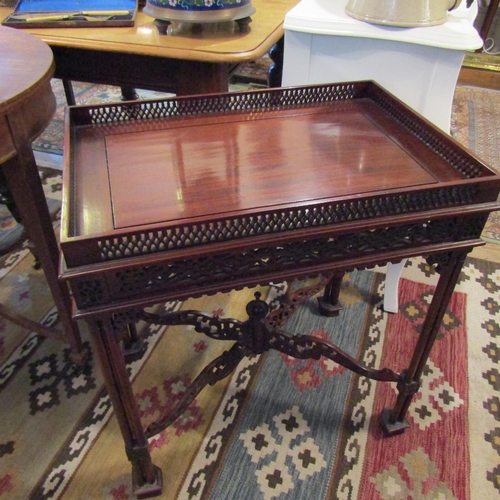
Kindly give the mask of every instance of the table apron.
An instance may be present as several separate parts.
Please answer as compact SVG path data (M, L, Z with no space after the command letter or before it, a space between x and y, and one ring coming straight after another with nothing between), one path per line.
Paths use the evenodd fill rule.
M191 95L202 93L225 92L228 85L227 81L229 77L237 68L238 64L203 62L116 52L74 48L52 45L56 66L55 77L61 79L144 89L182 95Z
M168 282L169 264L134 268L130 269L129 275L125 276L118 270L69 278L76 305L74 316L78 319L103 316L129 309L141 308L173 300L179 300L241 289L259 285L267 285L272 282L280 282L298 278L311 277L333 272L349 272L355 269L366 269L392 262L399 262L405 258L420 256L427 256L430 262L438 263L447 259L450 252L462 250L467 252L478 246L485 245L481 239L472 239L460 242L432 244L419 247L392 250L342 259L333 259L317 263L312 262L290 266L281 269L261 268L256 272L232 276L230 271L226 276L217 276L211 267L211 263L207 261L204 276L200 276L194 271L192 275L179 282L164 286L157 284L163 279ZM136 288L131 288L137 279ZM187 262L186 269L190 268Z

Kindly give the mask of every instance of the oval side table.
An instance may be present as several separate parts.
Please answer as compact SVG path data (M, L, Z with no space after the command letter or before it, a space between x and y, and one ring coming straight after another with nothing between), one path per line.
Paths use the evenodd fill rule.
M83 347L77 323L71 318L71 300L68 287L58 281L59 251L38 170L31 147L31 143L49 123L54 113L56 104L50 83L54 70L53 56L50 47L34 36L15 29L0 26L0 164L14 202L43 269L56 306L58 310L63 332L32 321L0 305L0 315L15 323L39 333L68 343L71 349L70 358L77 364L85 364L88 354Z

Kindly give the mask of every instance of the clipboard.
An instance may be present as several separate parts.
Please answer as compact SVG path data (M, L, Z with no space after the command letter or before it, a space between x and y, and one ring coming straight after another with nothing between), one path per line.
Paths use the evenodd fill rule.
M137 0L19 0L14 10L7 18L2 21L2 25L11 27L28 29L37 28L97 27L122 27L133 26L137 10Z

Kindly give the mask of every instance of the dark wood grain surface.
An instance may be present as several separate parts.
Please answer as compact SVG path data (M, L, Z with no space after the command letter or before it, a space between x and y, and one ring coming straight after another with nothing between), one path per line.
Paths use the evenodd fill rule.
M174 129L106 136L106 147L110 192L116 229L159 222L213 215L292 203L297 204L320 199L436 182L435 178L420 165L404 150L361 114L355 111L301 114L288 117L224 123L218 125L184 126Z
M154 224L178 222L201 217L205 219L244 211L303 204L341 197L348 197L459 180L461 175L437 155L418 144L414 137L373 104L369 98L349 102L336 102L323 106L283 109L268 114L236 113L208 118L204 116L190 116L159 121L139 121L129 124L101 127L75 127L74 155L78 190L75 202L83 209L75 211L81 236Z

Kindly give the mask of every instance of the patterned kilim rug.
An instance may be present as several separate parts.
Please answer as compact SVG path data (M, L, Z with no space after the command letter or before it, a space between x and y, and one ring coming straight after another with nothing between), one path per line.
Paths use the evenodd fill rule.
M500 114L500 91L466 86L458 86L455 92L451 124L452 135L460 142L467 147L499 172L500 172L500 127L498 126ZM487 225L482 235L485 240L495 243L500 243L500 212L496 212L490 215Z
M412 427L399 437L383 438L377 424L381 408L392 405L396 394L393 386L361 378L328 361L296 360L275 352L245 360L230 377L203 391L183 416L149 443L155 463L163 469L165 488L161 499L282 499L299 500L322 499L380 500L433 499L482 500L498 498L500 491L500 305L500 265L472 258L468 259L428 365L422 388L408 416ZM65 345L36 336L0 319L0 499L132 500L130 469L116 422L94 358L83 371L71 365ZM383 269L350 273L345 279L341 298L345 307L340 317L331 319L318 316L313 299L304 304L285 326L289 331L326 337L369 366L400 370L416 340L436 278L422 259L409 260L400 289L400 311L393 315L381 311L384 282ZM149 347L144 358L129 365L135 393L145 426L183 395L186 386L206 363L229 347L184 327L140 326ZM32 255L24 247L0 262L0 301L37 320L52 324L58 321L41 272L33 269ZM476 91L458 89L454 117L454 132L461 141L475 147L482 143L484 158L494 165L498 158L495 144L491 149L491 158L486 158L492 142L484 140L467 120L478 123ZM249 290L164 305L166 309L196 309L245 320L244 306L255 290ZM52 171L43 184L48 198L56 201L60 193L60 176ZM269 301L284 292L284 284L261 289ZM108 89L88 87L80 96L89 98ZM45 137L38 146L60 144ZM490 133L498 140L494 119Z
M274 352L244 361L230 378L204 390L183 416L150 442L154 460L164 471L165 488L164 499L408 499L495 499L500 492L499 427L499 365L500 311L497 300L500 289L500 266L485 261L469 259L455 292L417 400L410 412L411 427L402 437L382 438L377 419L381 409L393 403L396 394L394 387L360 378L328 361L299 361ZM15 346L6 345L12 330L3 325L0 405L2 413L0 436L0 499L132 499L129 467L117 425L93 359L85 371L77 371L69 362L67 352L59 343L29 335ZM346 307L339 318L329 319L317 315L314 300L307 302L289 321L287 329L330 339L371 367L388 366L399 371L416 339L436 279L422 260L411 260L401 285L400 310L395 316L380 311L384 274L377 272L353 272L344 282L342 299ZM149 347L144 359L129 365L137 401L146 425L181 396L186 385L207 362L228 348L189 329L148 327L143 331ZM181 306L244 319L244 305L254 291L249 290L184 302ZM16 267L17 283L12 286L18 303L35 300L28 255ZM268 293L279 294L282 287L276 286ZM37 302L47 304L47 297L36 297ZM182 304L167 304L170 310Z

